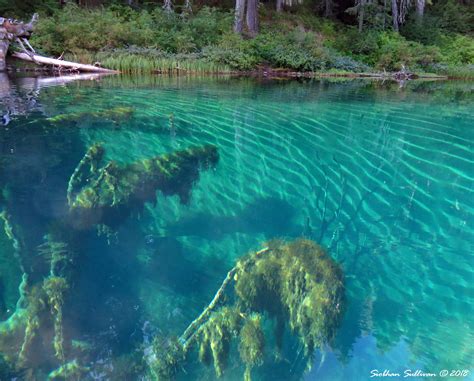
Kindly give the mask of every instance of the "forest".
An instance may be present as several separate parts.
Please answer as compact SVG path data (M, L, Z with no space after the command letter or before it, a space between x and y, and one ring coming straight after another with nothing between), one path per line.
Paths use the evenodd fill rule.
M114 0L109 1L93 0L28 0L24 1L0 0L0 16L26 20L36 11L40 16L31 41L34 47L46 55L67 58L132 73L169 72L196 72L217 73L237 71L266 71L270 70L338 74L408 70L420 73L434 73L460 78L473 77L474 41L472 33L474 22L474 5L468 0L288 0L264 1L252 0L218 1L166 0L162 1Z

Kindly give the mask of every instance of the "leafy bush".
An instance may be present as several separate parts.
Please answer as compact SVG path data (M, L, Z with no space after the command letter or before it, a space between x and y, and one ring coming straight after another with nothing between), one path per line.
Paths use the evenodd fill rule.
M432 15L438 20L437 23L440 28L447 32L464 33L472 32L472 26L474 23L474 5L466 1L467 5L461 5L459 1L453 0L439 0L433 4Z
M301 71L315 71L325 69L328 58L326 51L322 46L314 32L307 32L296 29L287 34L264 33L257 37L254 41L255 46L263 60L269 63L273 66Z
M341 55L335 51L327 49L329 60L327 64L328 68L352 72L367 72L371 70L369 66L354 59L348 56Z
M474 64L474 39L461 35L457 34L452 36L445 36L441 38L441 52L444 57L443 61L451 65L470 64Z
M80 8L74 5L69 5L62 10L55 13L53 17L42 17L33 38L34 43L39 46L48 54L59 54L63 51L77 54L84 51L96 52L100 50L122 48L133 45L151 48L158 48L164 51L176 53L186 53L199 51L205 46L217 43L224 32L230 29L231 19L228 13L223 13L207 7L202 8L196 15L187 18L175 13L167 13L157 6L151 13L146 10L135 11L128 7L114 6L107 8L88 9Z
M203 52L204 56L210 61L229 66L234 69L241 70L252 70L261 60L261 59L250 40L245 40L241 37L233 33L225 34L217 46L210 46L204 49Z

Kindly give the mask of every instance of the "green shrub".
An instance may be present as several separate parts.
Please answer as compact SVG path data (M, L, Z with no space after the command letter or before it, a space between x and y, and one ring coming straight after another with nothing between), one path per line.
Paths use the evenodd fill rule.
M440 45L441 47L441 52L443 55L443 62L444 62L450 65L459 65L474 64L474 39L467 36L457 34L455 35L442 37Z
M349 72L367 72L371 70L369 66L350 57L342 55L333 50L327 49L328 59L327 68L339 70Z
M290 69L300 71L315 71L325 69L328 58L326 51L318 40L317 35L313 32L306 32L295 28L294 30L286 34L263 33L256 38L253 42L263 60L276 67Z
M230 15L207 7L202 8L196 15L186 18L178 14L165 12L158 6L151 13L145 10L135 11L129 7L113 6L106 8L85 9L73 5L69 5L55 13L53 17L41 17L32 41L48 54L57 55L64 51L76 54L86 51L95 52L106 49L122 48L133 45L151 48L158 48L164 51L175 53L186 53L197 52L206 46L218 43L223 33L230 30L232 21Z
M432 15L437 18L439 27L448 32L463 33L467 33L472 32L472 26L474 23L474 5L466 1L466 5L461 5L459 1L453 0L438 0L433 4Z
M261 61L261 57L258 54L251 40L245 40L241 37L233 33L229 33L224 35L218 46L210 46L204 49L203 52L204 56L210 61L229 66L234 69L241 70L251 70Z
M380 32L376 50L369 54L369 59L378 69L395 70L399 70L404 66L412 70L425 67L430 64L440 61L442 57L439 48L434 46L425 46L419 43L412 41L408 41L402 36L393 32Z

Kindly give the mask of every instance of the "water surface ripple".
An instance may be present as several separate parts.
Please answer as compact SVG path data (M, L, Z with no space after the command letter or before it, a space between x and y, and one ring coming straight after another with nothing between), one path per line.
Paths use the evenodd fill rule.
M473 149L474 135L472 85L466 84L460 89L437 85L437 91L430 91L430 85L388 86L366 82L338 83L315 82L299 83L259 83L247 80L163 82L158 86L129 87L116 82L42 90L39 98L45 115L101 110L126 106L135 109L132 118L115 123L85 118L60 127L63 135L76 134L85 147L97 141L104 142L109 159L126 162L194 145L211 143L218 147L221 159L215 171L203 173L194 189L190 205L182 205L177 198L158 197L157 205L148 205L142 216L134 216L120 229L116 246L107 248L116 258L127 257L136 270L120 281L132 289L130 307L124 297L124 309L140 304L139 325L147 322L165 334L178 334L207 304L233 261L269 238L306 236L320 242L345 269L348 309L334 346L325 356L317 356L313 370L305 376L307 380L368 380L371 369L391 367L394 372L416 367L436 373L443 369L474 369L473 275L474 271L474 158ZM258 380L300 379L303 373L287 373L296 363L283 370L263 367L258 373ZM12 123L34 126L36 115ZM224 379L239 379L239 370L231 369ZM4 141L0 147L6 156L12 142ZM35 139L47 139L49 131L45 129ZM215 376L202 372L203 379Z

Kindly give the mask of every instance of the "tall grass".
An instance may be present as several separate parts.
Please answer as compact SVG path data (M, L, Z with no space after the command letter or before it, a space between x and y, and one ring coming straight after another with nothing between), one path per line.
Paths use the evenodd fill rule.
M94 63L107 68L117 70L123 73L132 74L149 74L158 73L178 75L181 74L212 74L231 73L233 70L228 66L211 61L198 55L182 55L178 54L162 55L144 55L135 53L119 52L101 52L93 54L87 52L79 54L71 55L66 58L83 63Z

